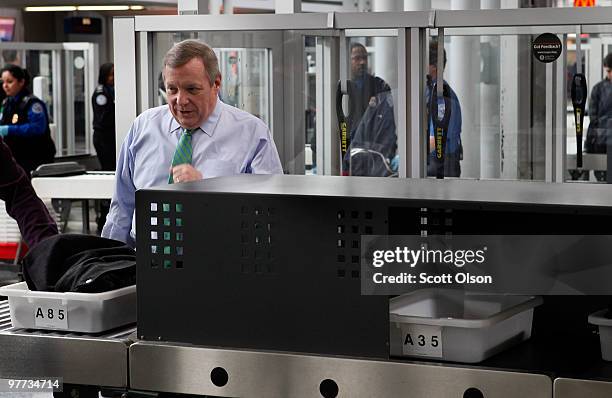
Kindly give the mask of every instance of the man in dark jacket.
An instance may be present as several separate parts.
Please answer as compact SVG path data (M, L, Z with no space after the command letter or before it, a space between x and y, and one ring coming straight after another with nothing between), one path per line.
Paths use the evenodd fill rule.
M13 157L11 151L0 137L0 199L5 202L7 213L17 221L22 236L26 243L31 247L48 237L58 234L57 226L43 203L37 196L25 172L17 163Z
M603 64L605 72L605 78L593 87L588 105L588 113L590 120L585 143L585 151L588 153L607 153L607 136L612 128L612 52L604 58ZM606 181L606 171L595 171L595 176L598 181Z
M368 70L368 54L364 45L355 42L350 45L351 79L348 83L349 99L348 103L349 109L347 120L350 133L350 143L349 150L343 161L343 174L366 176L388 176L392 173L389 167L390 161L395 155L397 139L393 107L393 102L389 85L382 78L370 74Z
M370 74L368 70L368 54L364 45L355 42L350 45L351 71L349 106L348 122L352 137L356 130L372 98L381 93L386 92L390 92L391 90L387 83L380 77Z
M430 112L432 95L437 91L437 82L438 72L437 68L438 60L438 45L437 41L431 41L429 48L429 63L427 79L427 83L425 91L425 100L427 108L427 117L429 140L429 147L427 164L428 166L428 176L436 176L438 172L438 168L442 166L444 170L444 177L460 177L461 171L460 161L463 159L463 150L461 138L462 118L461 108L458 97L454 91L446 81L443 82L443 97L446 97L450 103L450 117L448 127L446 133L446 141L443 166L436 155L435 146L435 131L432 116ZM443 69L447 64L446 49L443 52Z

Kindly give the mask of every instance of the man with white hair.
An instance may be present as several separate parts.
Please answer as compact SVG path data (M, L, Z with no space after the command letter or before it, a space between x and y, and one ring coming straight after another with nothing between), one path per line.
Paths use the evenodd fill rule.
M107 221L102 232L102 236L123 241L135 247L134 218L135 190L167 183L180 183L207 178L245 173L262 174L282 174L282 168L276 148L269 130L261 120L248 113L223 103L218 97L221 81L217 57L210 47L198 40L186 40L174 45L165 56L163 66L163 75L169 104L146 110L134 121L122 146L117 164L116 185Z

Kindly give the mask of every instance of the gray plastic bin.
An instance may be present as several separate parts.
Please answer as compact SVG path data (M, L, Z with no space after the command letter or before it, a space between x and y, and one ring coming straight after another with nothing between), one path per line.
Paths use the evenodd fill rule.
M534 296L467 294L462 291L446 289L425 289L391 299L390 304L390 353L394 356L433 358L451 361L473 363L479 362L513 345L528 339L531 335L533 308L542 303L542 298Z
M612 361L612 319L608 318L605 315L608 309L604 309L591 314L588 318L588 322L598 326L600 339L601 352L603 360L608 361Z
M26 282L0 287L0 295L8 296L12 327L21 328L56 330L89 333L96 333L112 329L117 327L136 322L136 285L101 293L89 293L34 291L28 290Z

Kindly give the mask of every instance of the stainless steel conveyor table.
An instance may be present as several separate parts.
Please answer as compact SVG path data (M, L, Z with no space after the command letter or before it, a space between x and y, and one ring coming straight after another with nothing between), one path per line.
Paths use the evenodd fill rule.
M135 335L135 325L117 329L104 333L93 335L78 333L49 331L13 328L11 324L8 301L3 299L0 303L0 378L62 377L64 383L125 389L128 385L128 349Z

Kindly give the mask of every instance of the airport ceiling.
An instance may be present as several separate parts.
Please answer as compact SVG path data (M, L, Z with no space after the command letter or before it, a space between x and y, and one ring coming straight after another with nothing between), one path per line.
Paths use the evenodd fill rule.
M28 6L40 6L81 5L135 5L167 7L172 6L176 7L177 3L177 0L2 0L0 7L17 8L22 8Z

